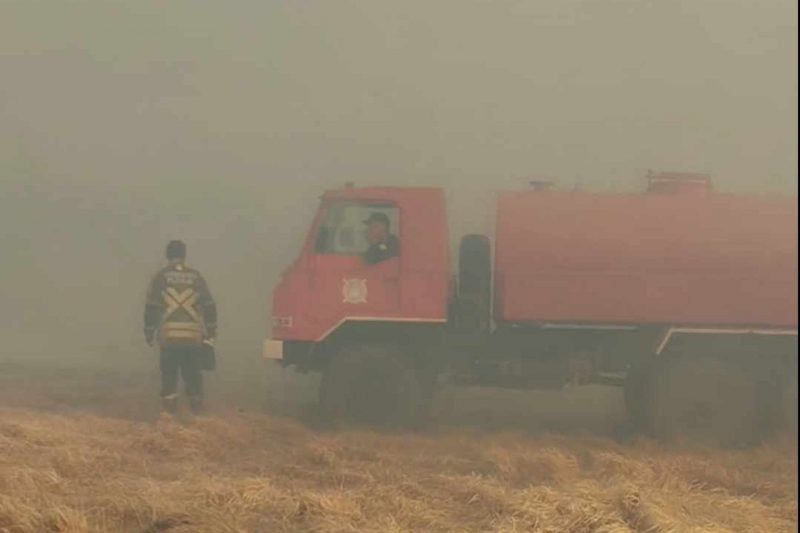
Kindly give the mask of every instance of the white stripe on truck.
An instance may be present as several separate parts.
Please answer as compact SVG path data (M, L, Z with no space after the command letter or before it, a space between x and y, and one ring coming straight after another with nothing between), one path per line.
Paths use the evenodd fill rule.
M668 343L674 333L703 334L745 334L775 336L797 336L797 330L773 329L761 329L739 328L735 329L719 328L697 328L675 327L668 330L658 347L656 351L656 355L660 355Z
M624 330L629 331L638 329L638 326L624 325L602 325L580 324L545 323L540 326L543 329L565 329L588 330Z
M325 332L314 342L320 342L324 340L341 326L347 322L375 322L408 323L446 323L448 319L440 318L425 318L403 317L389 317L367 316L350 316L343 318L332 327Z

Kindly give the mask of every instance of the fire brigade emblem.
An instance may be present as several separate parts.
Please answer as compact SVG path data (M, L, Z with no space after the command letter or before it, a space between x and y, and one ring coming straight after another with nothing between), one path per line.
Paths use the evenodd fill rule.
M367 286L366 279L344 279L343 282L342 294L344 303L353 304L367 303Z

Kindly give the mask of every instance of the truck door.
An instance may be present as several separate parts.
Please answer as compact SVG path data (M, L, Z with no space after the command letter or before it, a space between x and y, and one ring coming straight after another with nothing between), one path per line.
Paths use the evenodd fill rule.
M389 231L402 246L399 233L399 210L395 204L346 200L335 200L324 205L322 215L317 229L311 268L311 284L315 304L311 314L315 322L328 324L332 327L344 319L353 318L363 319L389 317L400 309L401 301L401 253L374 264L367 264L364 257L370 245L367 239L365 220L379 212L389 221Z

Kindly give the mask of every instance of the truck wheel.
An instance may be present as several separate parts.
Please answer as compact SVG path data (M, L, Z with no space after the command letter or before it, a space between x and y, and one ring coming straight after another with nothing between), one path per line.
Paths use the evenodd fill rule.
M786 400L789 387L789 383L786 377L786 370L778 360L774 360L764 357L764 364L759 366L754 375L757 382L757 401L759 428L764 437L773 437L783 431L787 425L787 406Z
M774 420L774 428L777 434L782 434L796 440L798 427L798 377L797 364L796 359L787 365L781 365L778 370L780 376L775 380L779 383L775 386L776 392L776 396L775 400L778 405L774 408L771 419Z
M488 331L490 323L491 301L491 248L489 238L484 235L467 235L462 238L459 249L458 299L457 322L460 329L467 329L479 332Z
M432 384L430 379L424 380L425 385L423 386L420 404L418 414L417 425L422 428L436 426L452 415L455 399L455 389L451 373L443 373L438 375L434 378Z
M783 400L784 404L783 417L783 428L790 438L796 439L798 434L798 378L797 369L795 366L794 373L790 375L783 390Z
M319 397L320 413L325 424L335 426L351 424L379 427L407 427L412 423L417 413L418 385L415 374L397 350L390 346L379 344L359 344L346 346L333 355L323 375Z
M631 427L636 433L649 432L651 428L649 424L652 413L652 401L653 381L655 362L649 357L634 364L629 373L624 383L623 394L626 410Z
M732 357L728 359L708 356L686 357L676 357L664 361L653 381L653 409L651 423L654 435L661 440L670 441L682 438L695 442L727 447L745 447L755 444L760 437L757 425L757 384L748 373L745 366Z

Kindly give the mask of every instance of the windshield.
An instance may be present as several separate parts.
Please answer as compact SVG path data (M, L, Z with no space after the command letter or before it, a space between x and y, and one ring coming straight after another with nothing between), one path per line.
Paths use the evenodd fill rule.
M366 238L364 221L375 213L380 213L388 217L390 224L390 233L398 235L399 221L398 208L390 203L375 204L347 201L332 203L328 205L317 235L315 249L317 253L324 254L349 255L363 255L367 250L369 245Z

